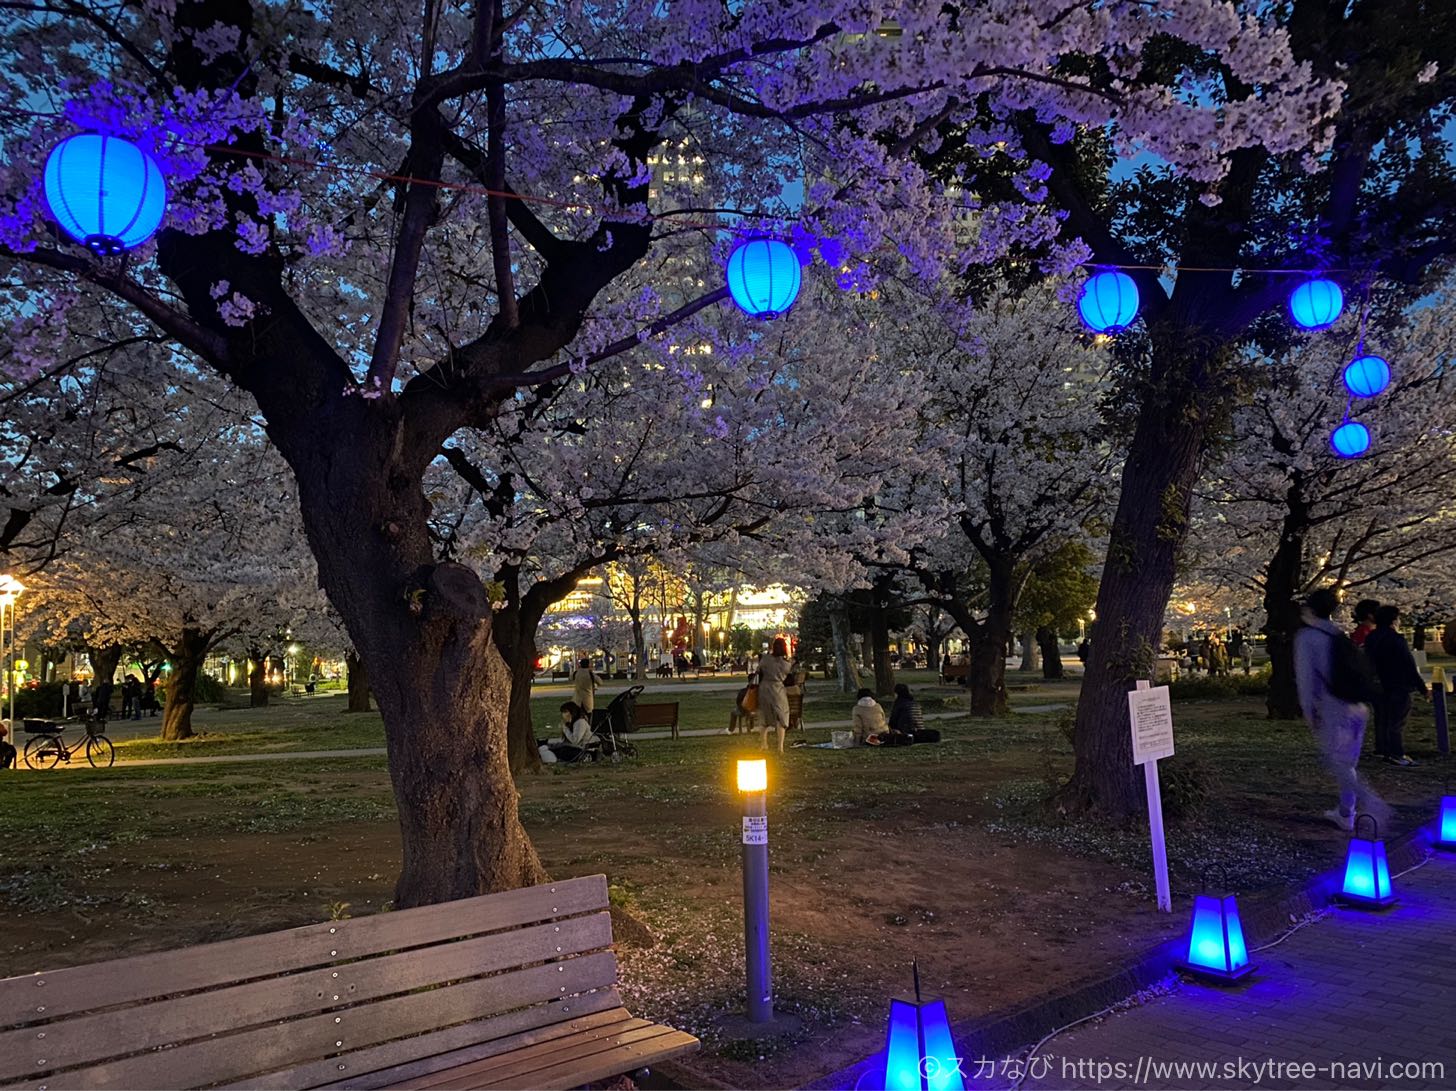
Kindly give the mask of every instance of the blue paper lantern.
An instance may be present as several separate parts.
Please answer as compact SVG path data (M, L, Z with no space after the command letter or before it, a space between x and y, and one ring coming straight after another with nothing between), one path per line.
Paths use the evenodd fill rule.
M1253 968L1250 963L1235 897L1231 895L1220 897L1200 893L1195 899L1184 967L1194 973L1220 981L1233 981L1249 973Z
M885 1068L882 1086L888 1091L965 1091L960 1057L954 1048L944 1001L938 998L921 1000L917 967L915 971L915 999L892 999L885 1052Z
M1313 278L1297 286L1290 295L1288 303L1291 317L1295 324L1306 330L1320 330L1330 326L1340 317L1344 304L1343 291L1336 282L1323 278Z
M726 272L727 285L732 299L746 313L757 318L771 318L786 312L794 303L801 285L800 263L792 248L782 241L766 238L754 238L739 244L728 257Z
M1393 904L1395 900L1392 889L1384 841L1378 839L1378 828L1373 817L1362 814L1356 822L1356 831L1349 843L1344 874L1340 894L1345 901L1357 906L1371 908L1383 908ZM1359 822L1369 819L1372 827L1372 838L1363 838L1358 835Z
M145 242L158 230L165 212L167 195L163 176L155 160L135 145L118 137L86 133L69 137L55 146L47 157L43 175L43 190L52 215L65 233L100 255L116 254Z
M1368 451L1371 442L1368 428L1356 421L1346 421L1333 431L1330 441L1331 448L1338 457L1348 459L1359 457Z
M1140 300L1136 284L1128 274L1115 271L1104 271L1091 276L1082 287L1077 306L1083 323L1092 331L1098 333L1114 333L1126 328L1135 320Z
M1451 850L1456 850L1456 795L1446 795L1441 799L1437 833L1435 842L1438 847ZM1438 681L1438 685L1445 685Z
M1347 365L1343 374L1344 385L1354 397L1369 398L1377 396L1387 388L1391 379L1391 368L1385 359L1377 355L1362 355Z

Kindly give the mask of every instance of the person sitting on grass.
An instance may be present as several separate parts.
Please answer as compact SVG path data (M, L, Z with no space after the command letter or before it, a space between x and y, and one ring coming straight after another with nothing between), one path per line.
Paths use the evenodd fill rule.
M895 686L895 698L889 715L888 726L891 731L914 736L924 731L923 713L919 702L914 699L907 685L900 683Z
M865 745L871 736L878 736L888 731L889 727L883 710L875 698L872 689L862 688L858 692L858 698L852 712L852 731L856 745Z
M592 747L599 745L600 740L593 731L585 713L575 702L567 701L560 706L562 739L550 745L560 762L580 761L587 757Z

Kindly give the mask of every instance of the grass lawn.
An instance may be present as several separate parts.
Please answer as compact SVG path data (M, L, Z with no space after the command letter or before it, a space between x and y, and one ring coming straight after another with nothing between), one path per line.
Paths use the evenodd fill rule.
M236 708L200 709L194 716L195 737L180 743L163 743L157 735L161 720L115 721L109 726L119 762L166 757L381 748L385 742L379 713L348 714L342 694L311 697L280 697L263 709ZM723 729L726 725L738 683L735 679L706 679L702 681L648 681L641 702L677 701L682 729ZM811 681L805 718L810 721L848 720L854 697L839 693L831 682ZM533 699L533 716L541 736L557 733L559 705L570 698L569 688L544 686ZM934 681L929 671L908 675L910 685L923 690L927 714L946 710L958 695L955 687L921 686ZM605 707L613 695L632 683L613 682L600 690L597 707ZM696 687L716 683L720 688L704 692Z
M1024 1002L1112 968L1185 927L1182 912L1203 871L1217 865L1247 898L1300 880L1338 861L1345 839L1318 819L1331 794L1301 723L1267 723L1257 697L1176 702L1177 756L1163 766L1176 916L1154 912L1145 831L1062 821L1042 801L1071 766L1064 711L1020 713L992 721L943 720L944 743L895 751L794 749L770 765L776 984L781 1006L805 1016L803 1037L784 1048L745 1047L718 1039L712 1018L741 1004L742 925L732 761L752 744L728 735L642 742L634 763L551 769L521 785L523 818L553 875L608 874L616 901L645 922L654 942L621 945L626 993L637 1014L686 1027L708 1043L697 1063L712 1077L734 1086L792 1087L877 1049L887 997L907 988L912 957L960 1020ZM0 835L9 849L0 865L0 973L18 973L386 909L398 864L398 839L382 757L44 772L6 776ZM272 708L188 745L280 746L282 735L306 749L379 743L377 718L345 716L322 699ZM1372 766L1370 780L1396 807L1400 827L1426 821L1447 774L1434 760L1411 770ZM1065 705L1076 697L1074 682L1018 693L1023 706ZM1433 739L1429 706L1420 705L1408 736L1414 755L1427 757ZM730 695L682 693L685 715L717 717ZM810 709L847 707L826 691Z

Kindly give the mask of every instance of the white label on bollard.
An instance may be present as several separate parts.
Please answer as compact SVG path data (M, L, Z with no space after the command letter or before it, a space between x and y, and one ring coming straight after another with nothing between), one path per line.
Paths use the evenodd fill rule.
M768 841L767 816L743 816L742 843L746 845L766 845Z

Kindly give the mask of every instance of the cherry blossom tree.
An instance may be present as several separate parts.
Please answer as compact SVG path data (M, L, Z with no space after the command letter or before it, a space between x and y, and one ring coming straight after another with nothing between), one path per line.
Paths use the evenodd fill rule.
M94 647L162 646L169 664L161 738L173 742L191 737L196 680L209 652L243 633L282 628L288 621L288 602L315 578L312 561L303 550L291 482L276 454L255 438L241 433L193 467L193 477L175 477L167 488L154 488L142 499L89 526L37 579L34 609L54 630L73 633Z
M908 478L884 499L889 506L941 514L941 532L909 546L900 560L880 563L910 576L928 600L946 610L971 643L970 687L972 715L999 715L1006 711L1005 659L1014 631L1019 597L1037 562L1069 542L1091 538L1090 525L1107 505L1114 466L1098 407L1098 386L1106 367L1105 353L1089 344L1048 285L1014 298L1003 290L991 293L975 310L942 308L940 320L912 311L900 336L899 356L925 377L932 394L908 440L924 453L930 468Z
M1456 490L1456 387L1450 338L1451 302L1444 294L1439 301L1363 331L1364 351L1381 353L1393 363L1396 380L1374 400L1352 400L1340 379L1344 365L1356 355L1363 336L1357 324L1304 341L1271 367L1270 380L1232 417L1230 438L1207 484L1201 508L1197 572L1217 585L1260 596L1273 671L1267 707L1272 718L1297 717L1291 643L1300 623L1299 598L1317 586L1331 586L1362 594L1387 588L1417 607L1428 597L1456 549L1456 518L1451 499ZM1339 460L1330 449L1330 433L1349 408L1371 431L1372 451L1358 460Z
M1043 181L1050 205L1065 217L1064 234L1081 239L1092 264L1123 265L1140 291L1142 326L1120 338L1119 398L1126 409L1127 456L1096 608L1097 629L1078 706L1075 773L1059 799L1065 809L1125 818L1141 806L1131 758L1125 692L1136 678L1146 677L1189 528L1190 506L1209 446L1246 387L1247 347L1252 340L1270 350L1288 332L1279 312L1295 281L1284 271L1337 269L1354 297L1383 282L1417 290L1430 267L1442 265L1456 248L1456 173L1443 130L1456 104L1456 8L1410 0L1298 1L1239 5L1260 27L1232 33L1229 41L1259 49L1277 41L1323 78L1327 99L1303 101L1304 117L1278 109L1276 93L1225 51L1165 40L1144 55L1143 79L1166 80L1167 94L1219 105L1220 117L1239 126L1270 107L1283 116L1276 129L1261 127L1209 172L1192 171L1144 151L1129 161L1122 122L1072 131L1060 120L1025 110L1008 118L1004 153L1008 177L987 179L985 148L948 141L937 153L941 172L982 169L982 192L997 193L1022 184L1028 165ZM1096 85L1113 90L1127 70L1116 58L1086 64ZM1190 19L1234 18L1202 3L1179 6ZM1223 139L1179 125L1189 143ZM1109 170L1119 155L1126 170Z
M0 45L4 100L27 106L5 118L0 233L30 310L64 311L76 300L106 299L251 395L293 477L320 579L367 664L384 719L405 850L396 903L404 907L538 880L543 872L518 820L504 741L510 678L492 642L490 596L469 565L436 559L424 477L454 435L489 423L517 393L576 374L718 296L714 292L668 312L651 286L650 255L665 236L698 231L705 249L725 246L719 228L746 221L770 231L786 211L780 178L802 181L798 229L832 269L867 270L882 247L923 277L1049 241L1060 221L1039 203L1045 171L1031 163L1008 199L977 199L974 241L956 233L956 197L930 181L909 153L954 123L959 144L996 155L1022 115L1047 122L1057 137L1116 118L1119 146L1161 156L1201 184L1216 184L1243 148L1298 153L1328 106L1329 90L1292 58L1284 31L1221 0L1123 0L1051 11L1033 0L987 0L971 6L829 0L797 5L549 1L507 11L498 0L386 9L349 0L312 5L224 0L179 0L92 12L87 19L45 4L10 12ZM154 243L124 258L98 259L58 241L44 219L38 174L47 147L77 127L134 137L156 155L171 186L167 221ZM685 139L732 168L714 198L734 220L693 209L647 211L654 150ZM1173 93L1148 62L1171 42L1220 57L1231 77L1223 96ZM683 395L668 375L663 400Z

